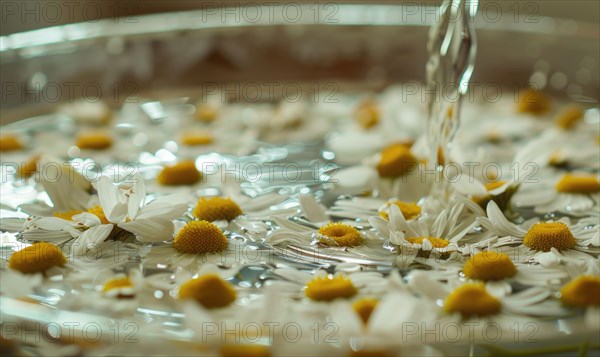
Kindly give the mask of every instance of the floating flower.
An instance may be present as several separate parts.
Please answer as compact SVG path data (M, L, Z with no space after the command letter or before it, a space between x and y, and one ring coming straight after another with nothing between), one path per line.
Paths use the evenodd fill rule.
M277 216L273 219L278 228L270 232L266 237L266 242L279 249L283 249L283 254L289 248L297 247L308 255L303 258L310 259L308 254L323 255L329 257L352 259L351 257L358 258L369 258L379 260L387 260L391 259L390 253L382 248L383 241L373 233L356 227L357 223L350 221L331 222L324 206L320 205L312 195L303 195L299 197L303 216L290 219L283 219Z
M567 173L554 178L535 183L524 183L518 193L514 196L514 200L517 205L521 207L534 207L535 213L563 212L564 213L581 215L593 208L598 209L598 204L600 201L600 178L596 175L577 173Z
M439 307L437 320L441 323L456 323L463 331L468 327L470 321L477 332L484 328L486 323L496 323L503 329L513 326L518 322L518 329L526 328L521 324L532 323L537 323L540 327L544 325L544 321L538 317L549 316L565 316L568 312L551 300L552 293L549 288L532 287L519 292L506 295L496 295L493 291L487 290L484 284L473 282L462 283L450 280L446 285L432 279L423 271L414 271L409 278L409 287L426 300L436 303ZM444 338L442 335L437 338Z
M391 205L389 222L380 217L372 217L370 221L380 234L389 240L392 245L396 246L400 255L398 263L404 265L410 265L419 252L430 252L437 256L458 250L458 242L466 236L477 224L476 219L480 213L475 204L467 202L465 198L454 198L448 207L444 209L436 216L432 216L417 220L407 221L397 205Z
M492 200L487 207L487 217L481 217L477 219L480 224L493 235L500 237L493 245L493 249L507 254L514 259L523 262L534 260L545 266L554 266L560 263L561 259L584 262L592 258L586 252L589 246L595 247L600 246L600 226L590 227L584 224L571 224L570 220L565 217L558 221L538 222L534 221L527 222L528 224L519 226L512 223L506 219L496 204Z

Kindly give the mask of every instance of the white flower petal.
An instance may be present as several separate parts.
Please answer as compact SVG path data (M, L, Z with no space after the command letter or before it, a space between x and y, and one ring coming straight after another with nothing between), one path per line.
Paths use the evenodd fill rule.
M305 217L310 221L316 223L325 222L329 220L329 219L326 213L326 208L322 205L318 203L313 195L300 195L299 200L300 206Z
M61 218L53 217L42 217L35 220L34 225L41 229L52 231L57 231L61 230L65 227L73 224L73 222Z
M113 224L108 224L102 225L95 226L85 231L73 242L71 251L74 256L82 256L86 254L89 250L95 247L102 242L108 237L111 232L113 228Z
M135 235L137 240L147 243L150 242L159 242L172 240L174 232L174 223L169 219L156 217L152 219L138 219L128 222L120 222L117 226Z
M134 184L130 191L130 194L128 202L128 212L127 214L130 219L135 219L138 212L143 204L146 197L146 193L145 186L143 179L140 174L135 174L131 179L133 180Z

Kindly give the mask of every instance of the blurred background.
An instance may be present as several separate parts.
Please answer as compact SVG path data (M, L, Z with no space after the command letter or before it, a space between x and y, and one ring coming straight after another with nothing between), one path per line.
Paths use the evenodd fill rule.
M6 35L19 32L63 24L106 18L131 16L164 12L180 11L194 9L204 9L212 7L231 6L256 3L236 0L227 1L179 0L167 1L161 0L7 0L1 0L1 12L0 35ZM594 22L598 23L600 16L600 1L596 0L480 0L480 6L500 8L504 14L517 12L527 15L558 17ZM399 3L428 4L439 4L441 0L403 0L399 1L367 1L367 3L395 4ZM258 4L272 3L276 4L289 3L316 3L310 0L274 1L261 0ZM354 3L362 1L344 1L336 3Z
M293 83L315 92L328 90L323 84L334 84L335 91L356 89L378 91L391 84L424 80L427 34L441 0L320 2L313 0L245 2L241 1L153 0L0 0L0 61L1 89L0 124L51 112L58 104L83 98L98 97L111 106L119 107L123 102L140 99L198 95L207 90L207 85ZM503 93L515 93L524 86L533 85L553 95L584 103L597 103L600 96L600 0L480 0L477 22L478 53L473 82L478 85L491 83L507 89ZM22 33L48 27L56 27L47 31ZM289 20L296 12L300 14L298 22ZM275 14L275 22L265 10L272 9ZM87 22L73 27L59 25ZM256 9L263 12L256 22ZM362 5L337 6L358 3Z

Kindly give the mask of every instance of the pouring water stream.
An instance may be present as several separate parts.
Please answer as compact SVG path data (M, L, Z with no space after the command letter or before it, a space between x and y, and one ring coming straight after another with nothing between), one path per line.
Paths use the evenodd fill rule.
M426 134L429 151L428 163L433 163L437 172L436 179L430 194L444 199L448 194L448 186L443 176L445 163L452 145L452 141L459 127L461 102L468 89L469 81L474 69L474 64L477 50L474 26L474 18L477 11L478 0L444 0L440 8L437 21L430 30L427 47L429 54L429 59L426 65L426 82L428 117Z

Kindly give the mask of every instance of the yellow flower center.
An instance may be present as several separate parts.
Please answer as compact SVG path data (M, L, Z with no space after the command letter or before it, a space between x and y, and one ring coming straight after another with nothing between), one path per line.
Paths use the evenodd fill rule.
M23 165L19 168L18 176L23 178L27 178L32 176L37 170L37 165L41 155L38 154L33 156Z
M108 224L110 223L106 217L104 212L101 206L99 204L88 209L87 212L95 215L99 218L102 224Z
M352 283L351 280L343 276L332 277L334 278L324 277L317 277L308 282L306 286L305 295L312 300L317 301L331 301L337 298L348 298L353 296L358 292Z
M446 160L442 146L438 146L436 160L437 165L445 165Z
M488 192L496 189L506 184L506 181L500 180L493 182L489 182L485 184L485 187Z
M40 242L34 244L15 253L9 258L9 266L10 268L26 274L44 272L53 267L62 266L68 261L60 249L56 246L52 244L44 242Z
M583 117L583 111L581 107L575 105L571 105L564 109L559 115L556 123L558 127L566 130L574 127Z
M83 212L82 210L68 210L70 211L54 212L54 217L55 217L71 221L73 216L79 214Z
M389 205L393 204L398 206L402 214L406 220L416 219L421 213L421 207L414 202L395 201L395 202L386 204ZM389 221L389 214L385 211L380 212L380 216Z
M360 105L357 109L355 113L355 118L358 124L364 129L369 129L378 124L379 120L379 111L375 104L375 103L368 101Z
M197 169L193 161L182 161L182 162L172 165L164 167L158 176L157 180L159 184L172 186L175 185L190 185L195 183L199 181L202 177L201 173Z
M214 118L215 120L217 115L217 111L213 106L206 104L200 104L197 109L196 116L199 121L208 122L214 121Z
M103 293L114 289L124 288L128 288L133 287L133 285L131 281L128 277L122 277L118 278L112 279L105 283L102 289Z
M538 90L533 88L527 88L519 93L519 98L517 108L519 112L524 113L530 113L535 115L539 115L544 113L548 111L550 107L550 102L548 98L542 93Z
M210 273L190 280L182 285L179 290L179 299L193 299L208 309L226 307L235 301L237 295L236 291L232 285L226 281L222 279L219 275Z
M499 300L489 294L485 289L484 284L474 283L467 283L454 290L446 299L444 305L444 310L448 313L460 313L465 318L476 316L480 317L492 315L499 313L501 309L501 304Z
M108 134L104 133L85 133L78 136L76 142L76 146L82 149L99 150L103 150L108 148L112 146L113 140Z
M468 278L486 281L496 281L515 276L517 272L515 266L511 260L506 254L488 251L477 254L471 257L465 264L463 268L463 272Z
M575 246L576 241L567 225L561 222L551 222L549 223L538 223L532 226L526 234L523 243L530 248L534 250L547 252L554 248L561 251L569 249Z
M181 141L184 145L191 146L196 146L207 145L212 144L214 140L213 136L209 133L197 132L187 133L182 136Z
M547 163L551 166L559 167L565 165L567 161L567 159L564 155L564 154L559 151L555 151L550 157Z
M448 246L449 245L449 241L445 239L441 238L429 237L408 237L410 238L406 238L406 239L409 243L422 245L424 241L424 239L428 239L434 248L443 248Z
M587 175L583 175L565 174L559 181L556 185L556 189L558 192L571 193L594 193L600 191L600 182L595 176Z
M380 300L369 298L364 298L355 302L352 306L354 310L360 317L364 324L366 325L370 317L377 306Z
M19 138L13 135L6 135L4 136L0 136L0 152L4 152L20 150L23 149L23 145Z
M472 197L472 201L485 208L489 202L492 198L493 197L489 194L482 196L474 196ZM506 183L506 181L498 180L500 181L489 182L484 185L487 192L491 191L500 187Z
M175 250L181 253L197 254L208 253L214 253L222 251L226 249L228 245L228 242L225 236L217 226L207 221L191 221L186 224L177 234L174 239L173 246Z
M329 246L357 246L362 244L363 239L359 231L354 227L344 224L331 222L319 229L317 237L320 243Z
M378 163L377 168L380 176L385 177L397 177L413 171L417 164L417 160L411 152L409 147L404 144L395 144L382 150L380 162Z
M230 221L242 214L242 210L234 201L229 198L216 197L206 198L202 197L198 201L192 213L196 217L202 220L210 221L210 222L218 220L225 220Z
M255 344L229 344L221 346L220 351L220 356L223 357L271 357L271 352L268 346Z
M600 277L586 275L582 275L567 283L561 290L561 301L566 305L583 307L592 306L600 306Z

